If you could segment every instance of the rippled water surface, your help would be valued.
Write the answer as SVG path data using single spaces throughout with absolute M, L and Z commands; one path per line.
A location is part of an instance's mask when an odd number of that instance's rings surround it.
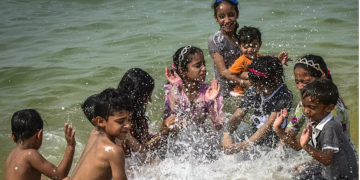
M 164 67 L 170 67 L 173 53 L 180 47 L 189 44 L 204 48 L 208 74 L 207 83 L 213 76 L 207 49 L 207 38 L 219 29 L 214 20 L 210 1 L 134 1 L 112 0 L 108 1 L 80 0 L 57 0 L 53 1 L 37 0 L 30 1 L 18 0 L 1 0 L 0 5 L 0 143 L 0 176 L 3 176 L 4 163 L 8 154 L 15 146 L 9 135 L 11 131 L 10 118 L 15 111 L 26 108 L 36 108 L 46 122 L 44 128 L 44 141 L 40 151 L 49 160 L 58 166 L 62 158 L 66 144 L 63 134 L 63 125 L 67 122 L 73 125 L 76 130 L 77 147 L 73 167 L 74 168 L 84 148 L 92 126 L 81 113 L 80 105 L 87 97 L 109 87 L 116 87 L 123 75 L 129 68 L 136 67 L 142 68 L 153 76 L 156 81 L 156 86 L 153 95 L 153 103 L 149 105 L 148 110 L 153 131 L 157 131 L 161 122 L 164 101 L 163 97 L 164 91 L 163 86 L 165 82 Z M 239 1 L 240 13 L 238 21 L 240 26 L 247 25 L 259 27 L 263 34 L 263 45 L 259 51 L 264 54 L 277 54 L 285 49 L 293 59 L 308 53 L 313 53 L 323 56 L 340 91 L 342 97 L 348 107 L 351 120 L 351 136 L 358 147 L 359 101 L 358 76 L 359 62 L 358 1 L 351 0 L 341 1 L 328 0 L 304 1 L 297 0 L 289 1 L 284 0 L 272 1 Z M 187 149 L 186 153 L 176 156 L 170 153 L 168 158 L 154 165 L 139 167 L 134 166 L 135 172 L 132 178 L 139 179 L 290 179 L 290 169 L 301 161 L 302 153 L 287 152 L 291 156 L 285 156 L 279 151 L 269 151 L 265 149 L 255 149 L 254 153 L 225 156 L 219 151 L 216 158 L 210 160 L 205 156 L 195 155 L 207 148 L 198 147 L 191 141 L 182 141 Z M 290 67 L 286 68 L 286 83 L 295 96 L 294 105 L 299 101 L 299 94 L 294 85 L 292 70 L 294 64 L 290 63 Z M 199 135 L 193 135 L 195 142 L 206 141 Z M 224 109 L 231 115 L 232 110 Z

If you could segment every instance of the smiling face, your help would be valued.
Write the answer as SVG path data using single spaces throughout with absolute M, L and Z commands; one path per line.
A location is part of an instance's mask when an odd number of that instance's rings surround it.
M 249 59 L 254 60 L 252 59 L 256 58 L 257 53 L 258 53 L 260 48 L 262 44 L 262 42 L 257 41 L 259 40 L 254 40 L 253 42 L 249 43 L 241 43 L 240 48 L 242 52 L 245 56 L 246 57 Z
M 238 14 L 233 6 L 227 2 L 223 1 L 216 9 L 216 14 L 215 21 L 219 23 L 221 31 L 224 33 L 229 34 L 234 34 L 234 31 L 237 23 L 236 22 L 237 18 L 238 20 Z
M 316 80 L 316 78 L 311 76 L 309 72 L 300 67 L 299 67 L 294 70 L 295 81 L 297 88 L 297 89 L 301 91 L 305 86 L 315 80 Z
M 324 118 L 334 109 L 334 105 L 331 104 L 327 106 L 323 104 L 318 102 L 319 101 L 315 98 L 311 98 L 310 96 L 306 97 L 303 97 L 301 98 L 302 104 L 304 108 L 304 112 L 309 122 L 319 122 Z
M 204 57 L 202 53 L 201 52 L 197 52 L 197 53 L 190 55 L 190 56 L 192 60 L 188 65 L 187 63 L 187 70 L 183 72 L 182 73 L 184 80 L 190 82 L 204 82 L 205 80 L 206 74 L 206 70 Z
M 130 115 L 129 111 L 124 110 L 120 110 L 122 111 L 117 112 L 113 115 L 108 117 L 105 128 L 105 131 L 108 136 L 112 138 L 116 138 L 115 137 L 121 140 L 127 139 L 126 138 L 131 127 L 130 122 Z

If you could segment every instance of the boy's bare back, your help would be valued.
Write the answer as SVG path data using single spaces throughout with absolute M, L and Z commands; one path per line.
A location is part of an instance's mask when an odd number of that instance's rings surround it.
M 31 156 L 41 156 L 37 150 L 33 149 L 22 149 L 18 147 L 17 147 L 10 153 L 6 161 L 5 166 L 5 180 L 21 180 L 25 179 L 32 180 L 40 180 L 41 176 L 41 173 L 30 164 L 29 159 L 33 158 L 35 158 Z
M 65 138 L 67 142 L 67 145 L 63 159 L 58 167 L 57 167 L 50 162 L 45 159 L 38 151 L 42 143 L 42 129 L 38 130 L 32 137 L 22 141 L 16 141 L 16 139 L 12 132 L 12 137 L 15 143 L 17 142 L 17 146 L 12 150 L 7 159 L 5 165 L 5 180 L 21 180 L 25 179 L 30 180 L 40 180 L 42 174 L 46 175 L 52 179 L 61 179 L 65 178 L 68 174 L 70 170 L 74 154 L 76 141 L 75 140 L 75 131 L 72 131 L 72 127 L 68 124 L 65 124 L 64 133 L 65 131 Z
M 108 179 L 119 180 L 117 179 L 127 180 L 124 169 L 125 161 L 125 157 L 123 149 L 119 146 L 115 144 L 108 138 L 104 132 L 93 132 L 90 137 L 79 161 L 71 176 L 72 180 L 84 179 L 91 180 L 104 179 Z

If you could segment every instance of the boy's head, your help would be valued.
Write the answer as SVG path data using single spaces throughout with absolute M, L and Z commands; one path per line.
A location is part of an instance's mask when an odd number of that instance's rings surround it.
M 258 53 L 260 48 L 262 44 L 261 33 L 259 29 L 254 27 L 249 26 L 245 26 L 239 30 L 238 34 L 238 38 L 240 43 L 240 47 L 242 52 L 248 59 L 252 59 L 256 58 L 257 53 Z
M 106 89 L 97 96 L 97 100 L 95 101 L 94 110 L 94 115 L 96 118 L 92 120 L 92 123 L 104 130 L 109 135 L 112 137 L 116 137 L 122 140 L 125 139 L 130 129 L 130 122 L 131 100 L 127 93 L 111 88 Z
M 36 110 L 32 109 L 23 109 L 25 110 L 21 110 L 14 113 L 11 120 L 11 125 L 12 131 L 11 135 L 13 139 L 16 143 L 25 141 L 33 136 L 37 133 L 42 136 L 43 122 L 39 114 Z M 40 144 L 39 148 L 42 145 Z
M 95 103 L 97 100 L 99 94 L 95 94 L 91 96 L 86 99 L 84 103 L 83 103 L 81 107 L 83 111 L 84 114 L 89 121 L 95 126 L 95 124 L 93 124 L 92 119 L 96 118 L 94 110 Z
M 310 122 L 319 122 L 329 114 L 334 108 L 337 103 L 339 96 L 338 90 L 336 85 L 330 80 L 326 79 L 317 79 L 304 87 L 301 91 L 301 97 L 302 103 L 304 107 L 304 111 L 306 116 Z

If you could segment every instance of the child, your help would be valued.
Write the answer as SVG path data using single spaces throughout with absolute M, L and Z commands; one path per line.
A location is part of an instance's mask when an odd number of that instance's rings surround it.
M 290 90 L 286 86 L 283 81 L 283 69 L 279 59 L 269 56 L 263 56 L 255 59 L 249 67 L 249 79 L 252 87 L 249 88 L 245 94 L 244 98 L 236 111 L 229 120 L 223 135 L 222 145 L 225 149 L 225 153 L 232 153 L 239 150 L 244 150 L 248 148 L 250 144 L 260 144 L 272 147 L 277 143 L 279 139 L 275 133 L 271 129 L 273 123 L 278 112 L 282 109 L 290 110 L 292 103 L 293 96 Z M 251 124 L 254 134 L 249 138 L 248 142 L 241 142 L 234 145 L 231 135 L 237 128 L 250 108 L 254 108 L 254 113 L 251 117 Z M 281 127 L 285 128 L 286 122 L 284 122 Z
M 43 132 L 43 121 L 37 111 L 33 109 L 24 109 L 14 113 L 11 120 L 11 127 L 12 129 L 11 136 L 13 140 L 17 144 L 14 150 L 9 155 L 5 164 L 5 180 L 19 179 L 40 180 L 41 178 L 41 173 L 52 179 L 62 179 L 68 176 L 71 166 L 75 149 L 75 133 L 70 125 L 66 124 L 64 129 L 67 145 L 64 156 L 59 166 L 57 167 L 45 159 L 38 151 L 42 144 Z
M 239 13 L 237 0 L 215 0 L 213 5 L 214 15 L 215 21 L 220 25 L 220 30 L 215 34 L 210 36 L 208 40 L 208 49 L 211 56 L 213 69 L 215 78 L 219 83 L 221 87 L 220 95 L 224 97 L 228 97 L 230 92 L 234 89 L 235 83 L 242 85 L 241 80 L 238 76 L 231 74 L 228 68 L 233 64 L 235 60 L 241 56 L 241 52 L 238 40 L 236 36 L 236 30 L 238 27 L 237 18 L 238 20 Z
M 211 85 L 203 83 L 205 80 L 206 74 L 205 61 L 202 49 L 189 45 L 188 46 L 182 47 L 177 50 L 173 56 L 174 69 L 175 71 L 173 75 L 166 67 L 165 72 L 166 77 L 170 83 L 165 85 L 165 101 L 164 120 L 170 116 L 175 115 L 180 119 L 186 120 L 189 123 L 194 123 L 198 126 L 204 128 L 203 124 L 209 113 L 214 127 L 218 130 L 222 128 L 223 117 L 222 110 L 222 96 L 219 96 L 220 87 L 215 79 L 213 80 Z
M 162 144 L 163 146 L 168 135 L 173 130 L 168 128 L 169 126 L 174 125 L 175 121 L 174 122 L 175 116 L 171 116 L 164 121 L 162 125 L 162 129 L 160 133 L 156 134 L 151 134 L 149 131 L 149 123 L 150 119 L 146 115 L 146 106 L 151 100 L 151 96 L 155 86 L 155 82 L 151 75 L 139 68 L 131 68 L 125 73 L 118 86 L 118 90 L 124 91 L 131 99 L 131 108 L 134 113 L 132 113 L 132 126 L 130 132 L 132 136 L 128 136 L 127 140 L 125 141 L 124 148 L 127 157 L 131 157 L 131 151 L 136 152 L 140 151 L 143 155 L 143 160 L 145 160 L 146 154 L 148 150 L 153 150 L 161 148 Z
M 262 44 L 261 33 L 259 29 L 254 27 L 249 26 L 249 27 L 245 26 L 239 30 L 238 35 L 240 44 L 240 48 L 242 52 L 242 56 L 235 60 L 234 64 L 228 69 L 232 74 L 237 75 L 243 80 L 242 86 L 238 84 L 235 86 L 234 91 L 230 91 L 230 95 L 235 96 L 239 96 L 244 95 L 245 91 L 249 87 L 248 74 L 248 67 L 251 63 L 254 58 L 263 56 L 262 54 L 258 53 Z M 278 58 L 286 65 L 286 61 L 292 61 L 288 58 L 288 54 L 285 52 L 283 52 L 278 55 Z
M 96 100 L 98 96 L 98 94 L 94 94 L 94 95 L 88 97 L 85 101 L 81 106 L 83 112 L 86 117 L 90 122 L 91 123 L 95 126 L 92 121 L 92 119 L 96 118 L 94 114 L 94 107 Z
M 77 180 L 78 179 L 105 179 L 122 180 L 127 179 L 125 172 L 125 157 L 123 149 L 119 146 L 115 144 L 115 137 L 121 140 L 125 140 L 130 130 L 130 109 L 131 101 L 123 92 L 119 92 L 114 89 L 106 89 L 97 96 L 94 107 L 94 114 L 96 118 L 92 119 L 92 123 L 96 125 L 97 131 L 98 132 L 91 135 L 77 165 L 72 174 L 71 179 Z
M 323 179 L 358 179 L 358 168 L 354 152 L 347 138 L 342 131 L 341 127 L 338 124 L 333 117 L 331 113 L 338 102 L 339 96 L 336 85 L 330 80 L 324 79 L 318 79 L 305 86 L 301 91 L 301 99 L 305 115 L 308 119 L 310 123 L 303 131 L 298 144 L 317 161 L 324 165 L 322 172 Z M 281 123 L 284 117 L 286 117 L 287 111 L 282 111 L 274 124 L 274 128 L 277 128 Z
M 332 79 L 330 73 L 324 60 L 321 56 L 314 55 L 306 55 L 299 59 L 295 63 L 294 70 L 295 82 L 297 87 L 300 91 L 308 84 L 317 79 Z M 295 150 L 301 150 L 301 148 L 296 141 L 296 135 L 299 133 L 302 126 L 307 120 L 304 114 L 304 108 L 301 101 L 296 108 L 295 115 L 292 119 L 287 126 L 285 130 L 286 134 L 282 131 L 277 131 L 278 135 L 281 137 L 282 141 L 291 147 Z M 334 118 L 339 124 L 352 147 L 356 156 L 357 154 L 355 146 L 350 136 L 350 128 L 349 117 L 345 106 L 339 97 L 333 111 L 331 112 Z

